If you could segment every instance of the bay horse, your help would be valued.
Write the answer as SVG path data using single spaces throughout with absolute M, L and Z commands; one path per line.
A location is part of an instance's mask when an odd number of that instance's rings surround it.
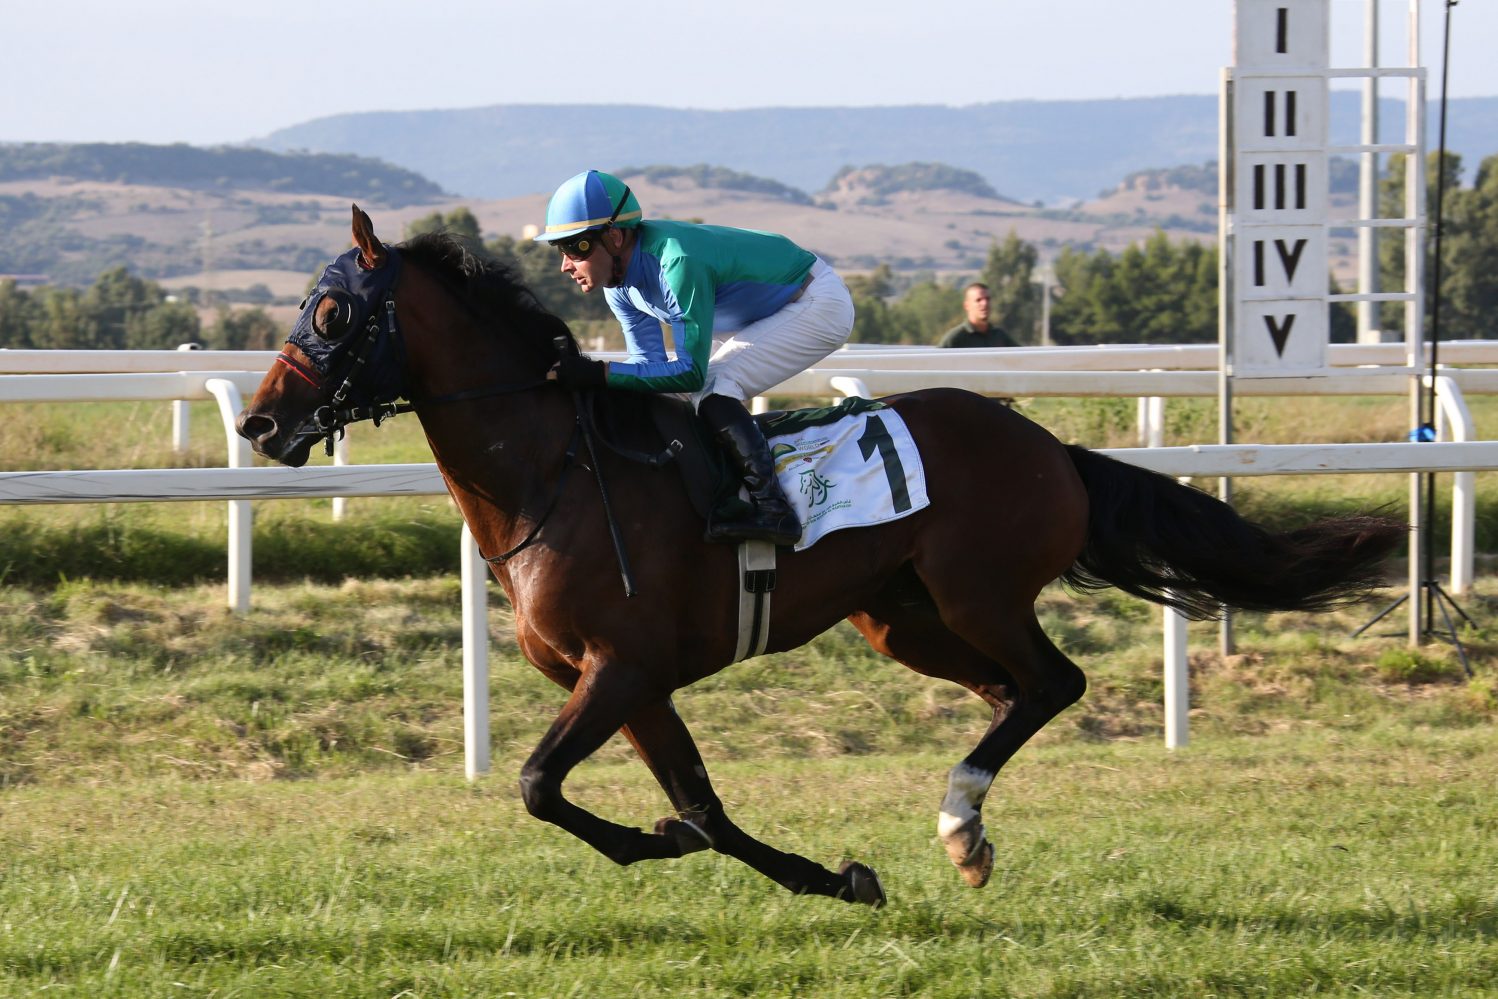
M 353 248 L 331 263 L 306 303 L 281 354 L 237 422 L 260 455 L 297 467 L 315 442 L 354 420 L 414 409 L 452 496 L 513 606 L 517 643 L 528 661 L 571 694 L 520 773 L 520 791 L 529 814 L 562 827 L 620 865 L 712 849 L 740 860 L 789 890 L 880 906 L 886 897 L 874 871 L 848 860 L 835 871 L 762 843 L 729 820 L 691 736 L 671 704 L 673 692 L 729 666 L 736 652 L 737 566 L 735 546 L 709 543 L 679 481 L 607 450 L 581 452 L 577 398 L 544 377 L 562 350 L 577 349 L 569 333 L 503 265 L 478 257 L 452 236 L 436 232 L 390 247 L 377 240 L 369 216 L 353 206 Z M 782 549 L 767 652 L 795 649 L 846 617 L 876 650 L 919 673 L 960 683 L 992 707 L 992 722 L 971 752 L 951 770 L 937 825 L 945 850 L 969 885 L 986 884 L 995 861 L 980 810 L 997 773 L 1028 739 L 1085 692 L 1084 674 L 1043 633 L 1033 610 L 1041 589 L 1058 578 L 1082 590 L 1113 586 L 1200 618 L 1231 609 L 1318 610 L 1362 595 L 1379 581 L 1380 564 L 1405 534 L 1403 523 L 1370 514 L 1331 518 L 1291 532 L 1266 531 L 1201 490 L 1069 444 L 994 400 L 956 389 L 934 388 L 888 397 L 922 453 L 929 506 L 890 523 L 835 531 L 802 552 Z M 617 732 L 622 732 L 660 783 L 675 813 L 644 831 L 600 818 L 563 796 L 567 774 Z M 610 569 L 615 559 L 610 525 L 639 560 L 637 594 L 627 597 Z M 594 477 L 612 493 L 611 519 Z

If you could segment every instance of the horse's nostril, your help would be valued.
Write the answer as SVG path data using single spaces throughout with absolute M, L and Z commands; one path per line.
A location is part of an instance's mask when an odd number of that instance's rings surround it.
M 262 444 L 275 435 L 278 429 L 278 425 L 272 417 L 248 412 L 243 412 L 240 417 L 238 424 L 238 431 L 241 436 L 256 444 Z

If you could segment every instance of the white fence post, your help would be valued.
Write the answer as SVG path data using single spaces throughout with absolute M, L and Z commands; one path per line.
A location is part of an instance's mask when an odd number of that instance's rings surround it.
M 172 402 L 172 431 L 173 451 L 177 454 L 183 454 L 187 451 L 189 444 L 189 430 L 190 412 L 188 400 L 177 399 Z M 200 349 L 199 345 L 195 343 L 184 343 L 175 348 L 179 351 L 188 351 Z
M 1450 587 L 1453 594 L 1465 594 L 1470 588 L 1474 577 L 1475 511 L 1475 472 L 1459 471 L 1453 474 Z M 1450 376 L 1436 376 L 1434 385 L 1437 404 L 1437 440 L 1468 441 L 1476 438 L 1475 425 L 1460 388 Z
M 343 434 L 339 435 L 335 443 L 332 463 L 336 466 L 347 466 L 349 462 L 349 448 L 347 430 Z M 332 519 L 336 522 L 341 522 L 347 514 L 347 499 L 341 496 L 332 498 Z
M 250 607 L 253 514 L 250 500 L 230 500 L 227 505 L 228 519 L 228 557 L 227 606 L 235 613 L 246 614 Z M 217 401 L 226 436 L 229 468 L 250 467 L 253 462 L 250 443 L 236 433 L 235 422 L 242 407 L 240 392 L 231 380 L 215 378 L 205 381 L 205 387 Z
M 1190 705 L 1187 649 L 1188 629 L 1185 615 L 1167 606 L 1164 610 L 1164 696 L 1165 744 L 1168 749 L 1183 748 L 1189 743 L 1188 714 Z
M 489 571 L 476 542 L 465 522 L 461 538 L 461 566 L 465 774 L 470 781 L 489 771 L 490 766 L 488 625 L 487 618 L 487 582 Z

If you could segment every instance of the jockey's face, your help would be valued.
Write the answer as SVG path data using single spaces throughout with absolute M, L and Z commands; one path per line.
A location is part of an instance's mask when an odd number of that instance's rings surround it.
M 561 256 L 561 270 L 573 279 L 584 293 L 590 292 L 596 287 L 609 287 L 611 283 L 614 256 L 619 254 L 624 238 L 623 232 L 618 229 L 609 229 L 599 233 L 591 242 L 589 250 L 578 258 L 564 252 Z

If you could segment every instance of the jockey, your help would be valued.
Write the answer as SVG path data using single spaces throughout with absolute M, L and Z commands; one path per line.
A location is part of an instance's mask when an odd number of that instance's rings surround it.
M 847 341 L 855 314 L 846 286 L 828 263 L 782 236 L 758 231 L 673 221 L 643 219 L 640 205 L 628 186 L 612 175 L 589 169 L 565 181 L 549 201 L 545 231 L 535 239 L 555 245 L 561 251 L 561 268 L 587 293 L 600 286 L 623 331 L 629 355 L 625 361 L 606 362 L 579 355 L 564 356 L 547 376 L 573 388 L 605 387 L 687 395 L 747 485 L 755 511 L 742 520 L 710 525 L 708 540 L 758 539 L 789 546 L 799 540 L 802 526 L 779 483 L 766 440 L 743 403 L 810 366 Z M 670 328 L 675 357 L 667 353 L 662 323 Z

